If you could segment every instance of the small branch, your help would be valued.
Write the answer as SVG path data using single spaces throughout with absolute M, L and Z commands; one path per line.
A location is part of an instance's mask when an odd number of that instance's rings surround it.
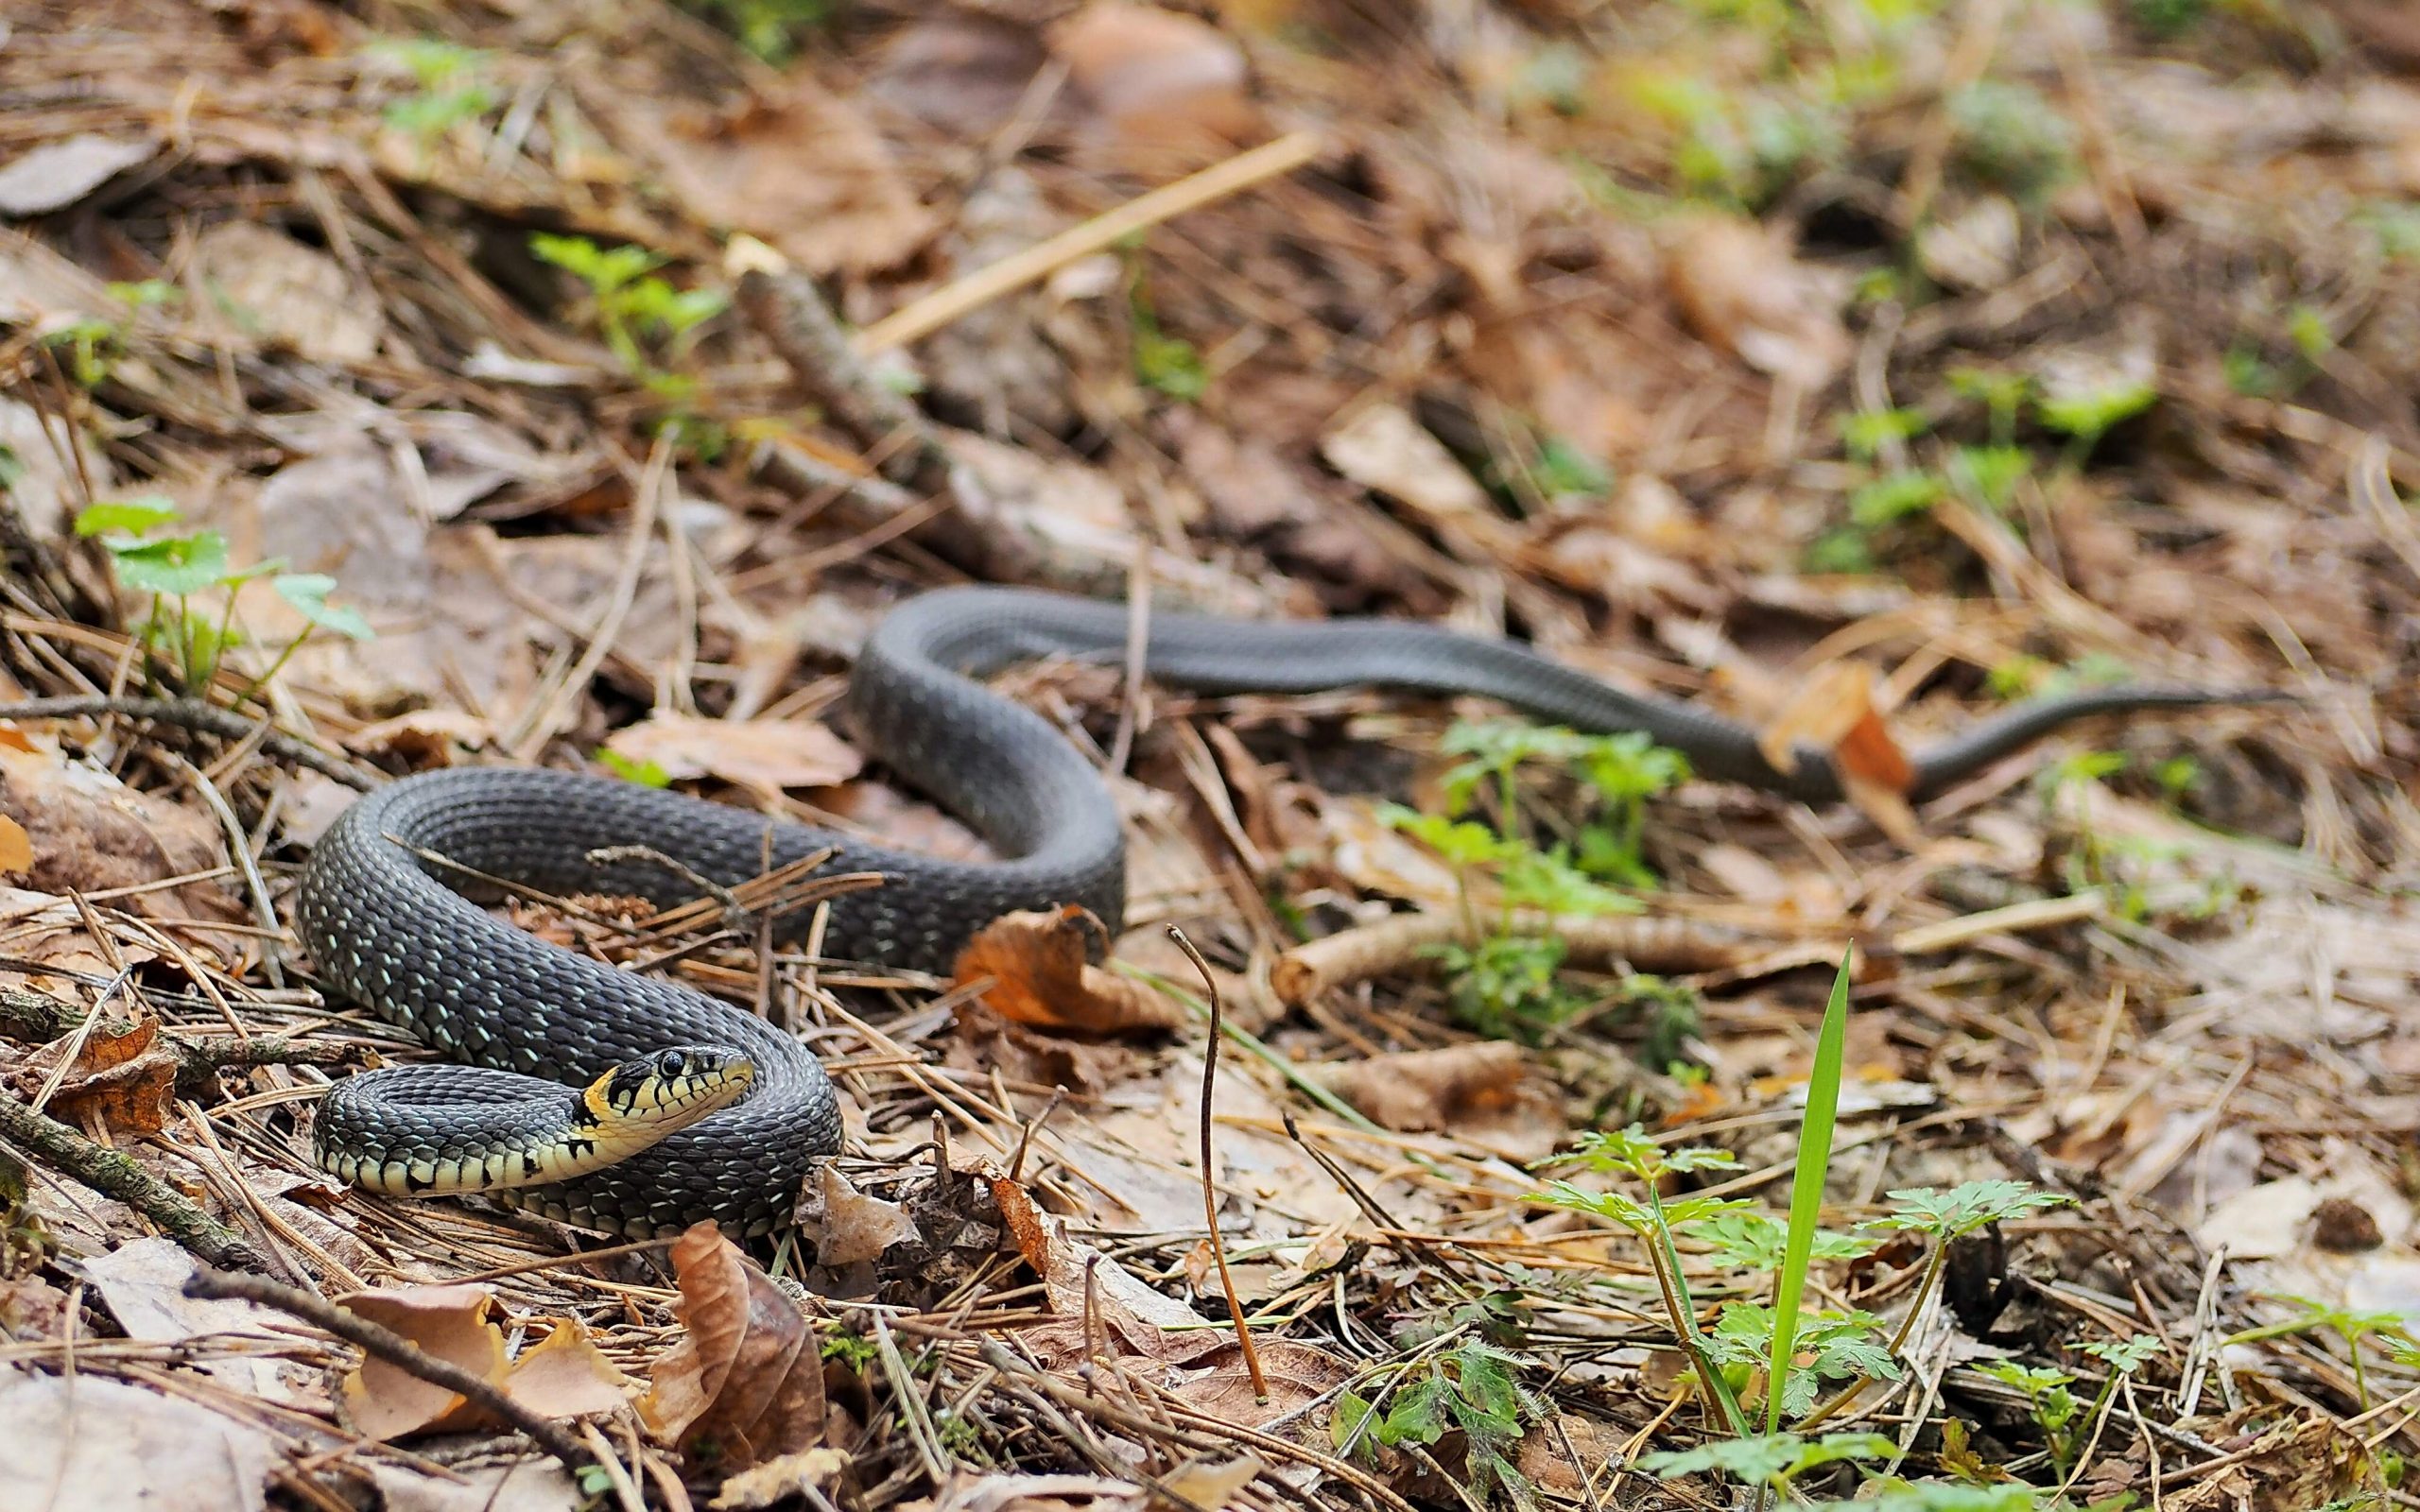
M 364 1045 L 285 1036 L 239 1037 L 224 1035 L 187 1039 L 163 1030 L 157 1041 L 178 1059 L 177 1091 L 193 1100 L 210 1094 L 212 1076 L 220 1069 L 304 1064 L 327 1068 L 356 1069 L 370 1065 L 374 1057 Z M 74 1033 L 88 1018 L 84 1010 L 44 995 L 0 987 L 0 1034 L 30 1043 L 46 1043 Z
M 38 1158 L 95 1191 L 129 1204 L 186 1249 L 215 1266 L 255 1271 L 265 1266 L 263 1258 L 246 1240 L 123 1153 L 103 1147 L 65 1125 L 36 1112 L 15 1097 L 0 1091 L 0 1140 Z
M 1219 1229 L 1213 1157 L 1213 1102 L 1222 1030 L 1222 1005 L 1216 980 L 1201 954 L 1179 927 L 1169 924 L 1166 932 L 1186 954 L 1202 978 L 1209 1004 L 1209 1035 L 1205 1059 L 1200 1123 L 1201 1172 L 1209 1241 L 1242 1354 L 1258 1401 L 1270 1400 L 1268 1382 L 1230 1272 Z
M 243 1300 L 282 1311 L 344 1340 L 422 1380 L 451 1392 L 519 1430 L 564 1466 L 577 1480 L 597 1464 L 596 1459 L 562 1427 L 515 1401 L 496 1385 L 449 1362 L 432 1356 L 400 1335 L 337 1304 L 263 1277 L 198 1270 L 182 1286 L 186 1297 Z
M 905 397 L 886 387 L 873 375 L 810 279 L 802 273 L 751 268 L 740 277 L 735 293 L 740 309 L 783 357 L 795 378 L 830 419 L 893 483 L 921 494 L 941 494 L 949 489 L 949 461 L 927 421 Z
M 73 696 L 0 704 L 0 719 L 20 720 L 102 716 L 107 715 L 168 724 L 238 742 L 260 732 L 263 751 L 363 792 L 374 786 L 372 780 L 302 741 L 233 711 L 193 698 L 165 699 L 131 696 Z
M 1311 163 L 1321 149 L 1322 141 L 1314 132 L 1296 131 L 1159 188 L 913 301 L 858 334 L 855 346 L 863 353 L 911 343 L 993 301 L 1043 279 L 1063 266 L 1104 249 L 1127 236 Z

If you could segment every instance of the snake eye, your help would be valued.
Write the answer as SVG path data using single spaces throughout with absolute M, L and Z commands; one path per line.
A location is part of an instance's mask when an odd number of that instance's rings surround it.
M 660 1074 L 666 1076 L 677 1076 L 683 1074 L 687 1066 L 687 1058 L 682 1051 L 670 1050 L 660 1054 L 657 1062 L 657 1068 Z

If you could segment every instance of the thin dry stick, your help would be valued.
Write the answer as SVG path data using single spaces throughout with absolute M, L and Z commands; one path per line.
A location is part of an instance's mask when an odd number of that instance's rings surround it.
M 214 1265 L 258 1268 L 264 1264 L 261 1255 L 238 1234 L 122 1152 L 102 1147 L 64 1124 L 34 1112 L 14 1097 L 0 1092 L 0 1143 L 35 1156 L 97 1192 L 130 1205 L 183 1247 Z
M 1222 1005 L 1216 980 L 1202 955 L 1178 926 L 1168 925 L 1166 932 L 1188 956 L 1202 979 L 1208 1000 L 1210 1023 L 1204 1071 L 1200 1125 L 1201 1168 L 1209 1240 L 1240 1349 L 1259 1402 L 1270 1400 L 1267 1380 L 1229 1269 L 1219 1225 L 1217 1190 L 1213 1176 L 1212 1125 L 1215 1080 L 1222 1034 Z
M 859 333 L 854 345 L 865 354 L 909 343 L 1012 291 L 1037 282 L 1062 266 L 1112 246 L 1119 239 L 1312 162 L 1322 146 L 1316 133 L 1294 132 L 1145 195 L 913 301 Z
M 167 699 L 94 695 L 33 699 L 0 705 L 0 719 L 19 720 L 104 716 L 116 716 L 171 724 L 237 741 L 260 735 L 263 751 L 361 791 L 373 785 L 372 779 L 296 738 L 265 726 L 266 722 L 194 698 Z
M 414 1376 L 451 1392 L 522 1432 L 579 1478 L 598 1462 L 561 1426 L 515 1401 L 497 1386 L 452 1363 L 431 1355 L 399 1334 L 339 1305 L 263 1277 L 199 1269 L 187 1280 L 182 1289 L 186 1297 L 248 1301 L 282 1311 L 344 1340 Z

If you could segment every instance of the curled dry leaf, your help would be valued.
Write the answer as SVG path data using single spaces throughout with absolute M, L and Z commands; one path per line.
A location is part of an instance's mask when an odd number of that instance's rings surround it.
M 873 1260 L 893 1245 L 917 1237 L 916 1226 L 899 1205 L 860 1194 L 829 1161 L 820 1166 L 799 1211 L 799 1220 L 806 1237 L 814 1243 L 816 1263 L 825 1266 L 846 1266 Z
M 684 1232 L 669 1250 L 682 1296 L 673 1308 L 685 1329 L 684 1338 L 654 1365 L 650 1392 L 640 1401 L 641 1414 L 656 1435 L 674 1444 L 699 1469 L 731 1474 L 821 1443 L 826 1416 L 821 1356 L 804 1315 L 789 1297 L 711 1223 L 699 1223 Z
M 614 1411 L 626 1402 L 625 1379 L 596 1349 L 580 1325 L 569 1319 L 531 1320 L 550 1324 L 553 1330 L 538 1344 L 509 1359 L 496 1297 L 483 1286 L 451 1285 L 359 1292 L 337 1299 L 349 1310 L 397 1333 L 424 1351 L 499 1386 L 517 1402 L 547 1418 L 569 1418 Z M 340 1393 L 348 1419 L 363 1434 L 387 1441 L 422 1432 L 450 1432 L 501 1426 L 447 1389 L 428 1383 L 372 1355 L 343 1380 Z
M 954 985 L 961 989 L 988 977 L 994 985 L 983 992 L 984 1005 L 1014 1022 L 1102 1035 L 1174 1029 L 1185 1021 L 1182 1009 L 1138 984 L 1113 975 L 1090 963 L 1086 946 L 1102 933 L 1100 922 L 1082 908 L 1070 905 L 1053 912 L 1021 912 L 1006 915 L 987 926 L 962 950 L 953 970 Z
M 1850 799 L 1883 830 L 1903 844 L 1910 843 L 1919 833 L 1906 797 L 1914 780 L 1913 766 L 1874 705 L 1872 670 L 1860 662 L 1834 662 L 1805 681 L 1782 711 L 1759 731 L 1759 749 L 1778 770 L 1794 770 L 1798 747 L 1810 746 L 1830 755 Z
M 31 869 L 34 860 L 33 845 L 27 832 L 15 819 L 0 815 L 0 873 L 24 874 Z
M 755 1512 L 794 1501 L 814 1504 L 830 1504 L 827 1493 L 848 1469 L 849 1455 L 837 1449 L 817 1447 L 779 1457 L 725 1479 L 709 1506 L 718 1512 Z
M 221 832 L 207 816 L 164 799 L 130 788 L 99 767 L 68 761 L 54 748 L 26 749 L 20 742 L 0 744 L 0 810 L 25 831 L 34 853 L 26 873 L 30 888 L 57 895 L 110 891 L 214 871 L 224 864 Z M 216 882 L 193 882 L 175 887 L 130 893 L 117 905 L 151 917 L 242 921 L 250 918 L 233 894 Z
M 1099 1354 L 1114 1358 L 1130 1356 L 1169 1364 L 1195 1360 L 1220 1348 L 1227 1340 L 1188 1306 L 1155 1290 L 1095 1248 L 1069 1238 L 1063 1218 L 1045 1214 L 1039 1227 L 1016 1234 L 1027 1263 L 1042 1277 L 1054 1320 L 1022 1331 L 1020 1335 L 1048 1368 L 1064 1368 Z
M 89 1126 L 95 1122 L 123 1136 L 149 1136 L 161 1133 L 174 1101 L 179 1059 L 158 1040 L 159 1023 L 147 1016 L 136 1021 L 105 1021 L 84 1032 L 79 1044 L 70 1036 L 29 1057 L 19 1077 L 44 1082 L 59 1075 L 45 1110 L 74 1125 Z M 72 1046 L 75 1054 L 62 1074 L 55 1070 Z
M 1675 301 L 1699 334 L 1756 369 L 1808 389 L 1819 387 L 1845 368 L 1854 347 L 1839 314 L 1845 290 L 1833 279 L 1798 261 L 1777 234 L 1749 220 L 1710 215 L 1691 217 L 1681 224 L 1667 257 L 1668 279 Z
M 1517 1143 L 1523 1155 L 1535 1159 L 1551 1152 L 1562 1132 L 1562 1120 L 1554 1113 L 1554 1100 L 1530 1081 L 1528 1061 L 1519 1046 L 1501 1040 L 1484 1040 L 1429 1050 L 1383 1055 L 1310 1070 L 1310 1074 L 1382 1126 L 1403 1132 L 1442 1131 L 1500 1146 Z
M 672 780 L 716 777 L 771 799 L 789 788 L 826 788 L 855 778 L 863 767 L 863 757 L 824 725 L 812 721 L 759 720 L 731 721 L 661 712 L 643 723 L 615 732 L 607 742 L 608 749 L 634 764 L 652 764 Z

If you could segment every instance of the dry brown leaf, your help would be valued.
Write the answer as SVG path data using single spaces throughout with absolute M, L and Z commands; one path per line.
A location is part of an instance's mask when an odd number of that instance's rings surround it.
M 352 1311 L 396 1332 L 429 1353 L 500 1387 L 518 1403 L 546 1418 L 569 1418 L 614 1412 L 626 1404 L 626 1380 L 596 1348 L 582 1325 L 572 1319 L 532 1319 L 552 1329 L 544 1339 L 509 1360 L 500 1307 L 488 1288 L 474 1285 L 413 1287 L 356 1293 L 337 1299 Z M 389 1441 L 421 1432 L 456 1432 L 502 1426 L 458 1396 L 371 1355 L 342 1381 L 341 1393 L 346 1415 L 356 1430 Z
M 159 1023 L 147 1016 L 130 1022 L 116 1021 L 96 1024 L 83 1034 L 75 1056 L 51 1096 L 47 1110 L 75 1125 L 87 1126 L 95 1121 L 122 1136 L 153 1136 L 162 1132 L 172 1108 L 180 1062 L 174 1054 L 158 1042 Z M 64 1039 L 26 1060 L 25 1070 L 46 1077 L 72 1040 Z
M 1071 94 L 1087 108 L 1097 130 L 1093 133 L 1112 163 L 1148 175 L 1179 173 L 1222 159 L 1266 133 L 1265 122 L 1246 93 L 1247 66 L 1242 50 L 1210 25 L 1190 15 L 1115 0 L 1098 0 L 1050 31 L 1050 51 L 1065 65 Z
M 259 1512 L 266 1504 L 266 1486 L 273 1459 L 283 1459 L 268 1433 L 241 1418 L 185 1399 L 134 1386 L 90 1369 L 62 1375 L 0 1364 L 0 1422 L 6 1422 L 9 1452 L 0 1455 L 0 1507 L 34 1509 L 143 1507 L 148 1512 Z
M 1269 1393 L 1267 1400 L 1259 1400 L 1240 1349 L 1231 1343 L 1201 1361 L 1170 1387 L 1172 1394 L 1201 1412 L 1240 1427 L 1256 1428 L 1292 1414 L 1334 1390 L 1355 1373 L 1350 1363 L 1332 1353 L 1302 1342 L 1280 1339 L 1257 1339 L 1256 1346 Z
M 354 285 L 352 277 L 337 259 L 253 221 L 230 219 L 202 232 L 193 251 L 196 275 L 212 289 L 214 303 L 251 338 L 289 348 L 307 360 L 336 364 L 362 362 L 375 355 L 385 328 L 379 301 Z
M 709 1506 L 718 1512 L 755 1512 L 797 1500 L 812 1504 L 830 1500 L 821 1495 L 810 1499 L 808 1493 L 827 1493 L 849 1468 L 850 1455 L 833 1448 L 818 1447 L 778 1457 L 724 1480 Z
M 286 1344 L 290 1337 L 270 1325 L 277 1317 L 251 1301 L 187 1297 L 182 1287 L 197 1270 L 196 1260 L 170 1238 L 152 1237 L 133 1241 L 86 1262 L 84 1275 L 91 1280 L 129 1338 L 180 1346 L 203 1337 Z M 277 1398 L 283 1395 L 276 1359 L 240 1355 L 210 1359 L 211 1349 L 196 1349 L 198 1366 L 233 1388 L 254 1397 Z
M 215 870 L 225 863 L 221 833 L 215 821 L 198 812 L 125 785 L 99 767 L 67 761 L 55 749 L 26 750 L 0 744 L 0 810 L 25 830 L 34 854 L 26 874 L 29 888 L 56 895 L 102 892 Z M 199 918 L 236 923 L 250 917 L 233 894 L 216 882 L 193 882 L 179 886 L 130 894 L 116 905 L 154 918 Z
M 1408 411 L 1392 404 L 1375 404 L 1362 409 L 1321 438 L 1321 454 L 1338 472 L 1357 484 L 1400 502 L 1441 531 L 1457 533 L 1482 545 L 1508 552 L 1519 545 L 1518 532 L 1495 510 L 1484 490 L 1446 448 Z
M 1758 733 L 1759 749 L 1779 771 L 1794 771 L 1798 747 L 1810 747 L 1828 754 L 1841 777 L 1846 796 L 1882 830 L 1904 846 L 1918 843 L 1921 833 L 1906 799 L 1914 778 L 1913 766 L 1873 704 L 1873 673 L 1863 662 L 1832 662 L 1806 680 L 1785 707 Z
M 961 952 L 953 970 L 954 986 L 961 989 L 988 977 L 994 984 L 981 994 L 985 1005 L 1016 1023 L 1103 1035 L 1167 1031 L 1184 1023 L 1184 1010 L 1140 984 L 1117 977 L 1089 963 L 1086 946 L 1100 936 L 1100 922 L 1081 908 L 1071 905 L 1053 912 L 1019 912 L 1004 916 L 985 927 Z
M 1035 1230 L 1017 1234 L 1027 1263 L 1042 1277 L 1054 1320 L 1021 1331 L 1020 1335 L 1049 1369 L 1068 1368 L 1101 1352 L 1111 1357 L 1133 1356 L 1172 1365 L 1196 1360 L 1220 1348 L 1228 1340 L 1189 1307 L 1156 1291 L 1095 1248 L 1068 1237 L 1065 1219 L 1048 1213 Z
M 1507 1041 L 1483 1040 L 1428 1050 L 1390 1054 L 1307 1069 L 1308 1074 L 1382 1126 L 1401 1132 L 1444 1131 L 1494 1145 L 1517 1144 L 1525 1158 L 1536 1159 L 1551 1152 L 1564 1130 L 1552 1098 L 1530 1081 L 1528 1061 L 1520 1047 Z
M 581 1323 L 570 1318 L 542 1318 L 529 1321 L 549 1326 L 552 1332 L 514 1357 L 503 1383 L 508 1395 L 517 1403 L 549 1418 L 565 1418 L 613 1413 L 627 1404 L 627 1379 L 598 1349 Z
M 607 741 L 608 748 L 634 763 L 652 763 L 672 780 L 720 779 L 771 799 L 789 788 L 826 788 L 851 780 L 863 768 L 863 757 L 822 723 L 804 720 L 723 720 L 660 712 L 643 723 L 615 732 Z
M 699 1223 L 685 1231 L 670 1249 L 682 1296 L 673 1306 L 686 1335 L 654 1365 L 651 1389 L 639 1406 L 651 1430 L 702 1469 L 725 1475 L 821 1443 L 825 1418 L 821 1359 L 804 1316 L 790 1298 L 711 1223 Z
M 158 144 L 147 138 L 124 138 L 83 133 L 48 141 L 18 155 L 0 170 L 0 215 L 22 217 L 47 214 L 76 203 L 118 173 L 149 161 L 158 152 Z
M 799 1211 L 799 1221 L 806 1237 L 814 1243 L 816 1263 L 826 1266 L 845 1266 L 873 1260 L 893 1245 L 917 1237 L 917 1227 L 899 1205 L 860 1194 L 829 1161 L 820 1166 Z
M 1668 252 L 1667 276 L 1676 301 L 1699 334 L 1757 369 L 1807 389 L 1819 388 L 1845 368 L 1854 347 L 1840 316 L 1844 292 L 1837 281 L 1798 261 L 1778 234 L 1752 221 L 1703 214 L 1682 220 Z
M 501 1381 L 508 1363 L 506 1340 L 492 1317 L 497 1310 L 493 1293 L 476 1285 L 450 1285 L 358 1292 L 335 1299 L 359 1315 L 394 1332 L 427 1353 L 492 1383 Z M 344 1378 L 340 1390 L 346 1417 L 356 1430 L 375 1439 L 391 1440 L 439 1425 L 466 1405 L 464 1399 L 372 1355 Z
M 34 860 L 34 851 L 30 837 L 23 826 L 11 817 L 0 815 L 0 873 L 23 874 L 30 870 Z
M 1264 1462 L 1248 1453 L 1228 1457 L 1202 1456 L 1181 1464 L 1161 1477 L 1160 1485 L 1182 1505 L 1208 1512 L 1223 1512 L 1245 1486 L 1268 1468 Z
M 898 265 L 931 235 L 935 221 L 899 174 L 888 146 L 850 102 L 835 96 L 804 74 L 792 72 L 782 91 L 750 91 L 746 108 L 717 115 L 678 106 L 669 93 L 622 91 L 591 100 L 615 128 L 617 146 L 654 164 L 665 185 L 700 222 L 752 234 L 815 274 L 876 271 Z

